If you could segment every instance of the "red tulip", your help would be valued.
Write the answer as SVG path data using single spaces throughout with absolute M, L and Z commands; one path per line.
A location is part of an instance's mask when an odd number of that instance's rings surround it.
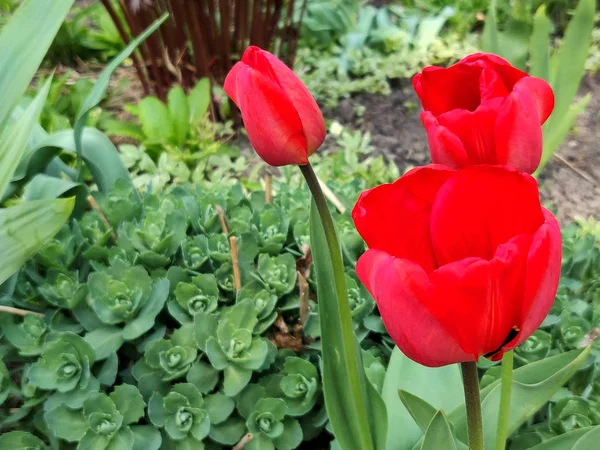
M 224 82 L 224 90 L 240 109 L 250 142 L 261 158 L 271 166 L 296 165 L 304 165 L 308 163 L 308 157 L 318 149 L 325 138 L 326 130 L 323 116 L 310 92 L 293 71 L 273 55 L 252 45 L 244 53 L 241 61 L 234 65 Z
M 458 171 L 437 164 L 412 170 L 394 183 L 382 185 L 362 193 L 352 213 L 357 229 L 370 248 L 358 261 L 357 274 L 376 301 L 384 323 L 393 340 L 406 355 L 420 364 L 432 367 L 477 360 L 482 355 L 494 360 L 500 359 L 503 353 L 524 342 L 539 326 L 551 307 L 558 285 L 561 263 L 561 235 L 557 221 L 550 212 L 540 206 L 537 184 L 531 176 L 506 167 L 481 165 L 468 167 Z
M 449 68 L 427 67 L 413 78 L 413 85 L 421 101 L 424 110 L 421 114 L 421 120 L 427 132 L 432 161 L 456 169 L 473 164 L 492 164 L 513 166 L 524 172 L 533 173 L 539 165 L 543 147 L 541 126 L 549 116 L 554 106 L 554 96 L 551 88 L 544 80 L 532 77 L 513 67 L 506 61 L 496 55 L 479 53 L 468 56 Z

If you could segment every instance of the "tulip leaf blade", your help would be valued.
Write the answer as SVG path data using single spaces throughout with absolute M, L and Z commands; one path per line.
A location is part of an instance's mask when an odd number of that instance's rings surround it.
M 509 417 L 509 434 L 515 431 L 528 418 L 541 408 L 583 364 L 588 357 L 590 351 L 589 347 L 583 350 L 575 350 L 528 364 L 514 371 L 511 396 L 511 403 Z M 481 391 L 484 440 L 486 448 L 493 448 L 497 429 L 499 403 L 501 394 L 501 380 L 497 380 Z M 466 416 L 466 410 L 463 403 L 449 414 L 449 419 L 454 426 L 458 439 L 467 441 Z
M 546 5 L 542 4 L 536 11 L 533 21 L 533 28 L 530 41 L 530 75 L 536 77 L 549 81 L 550 77 L 550 50 L 551 46 L 550 39 L 551 23 L 546 13 Z
M 482 50 L 489 53 L 500 54 L 499 33 L 497 25 L 497 9 L 496 0 L 491 0 L 488 9 L 486 16 L 482 38 Z
M 569 110 L 578 90 L 585 71 L 585 64 L 592 38 L 592 33 L 595 21 L 596 5 L 596 0 L 580 0 L 568 25 L 563 39 L 557 53 L 553 56 L 551 67 L 556 69 L 550 74 L 550 83 L 553 89 L 555 97 L 554 110 L 543 127 L 544 137 L 544 148 L 540 167 L 544 166 L 565 137 L 559 140 L 560 133 L 556 131 L 559 127 L 564 129 L 565 116 L 570 112 Z
M 577 429 L 555 437 L 533 447 L 529 450 L 563 450 L 567 449 L 578 450 L 584 450 L 593 448 L 600 438 L 600 426 L 596 426 Z M 591 446 L 590 443 L 594 443 Z
M 461 374 L 458 365 L 452 365 L 436 368 L 425 367 L 411 360 L 396 347 L 393 351 L 384 382 L 382 394 L 387 407 L 388 419 L 388 449 L 399 450 L 411 450 L 421 439 L 425 430 L 420 428 L 411 417 L 412 415 L 403 403 L 398 395 L 399 390 L 406 392 L 431 406 L 432 415 L 425 423 L 425 428 L 437 409 L 451 411 L 464 402 Z
M 456 444 L 455 444 L 450 425 L 445 415 L 442 410 L 438 410 L 429 424 L 426 431 L 421 449 L 422 450 L 437 450 L 443 448 L 449 450 L 457 450 Z
M 322 356 L 322 373 L 325 404 L 340 450 L 352 450 L 359 448 L 366 450 L 384 450 L 386 445 L 387 419 L 385 403 L 380 395 L 367 379 L 362 363 L 361 350 L 353 330 L 347 291 L 345 287 L 346 298 L 338 298 L 334 280 L 334 266 L 328 249 L 327 238 L 314 200 L 310 212 L 310 239 L 317 281 L 317 295 L 319 299 L 319 307 L 320 323 L 328 325 L 321 328 Z M 344 274 L 336 281 L 345 281 Z M 332 232 L 337 235 L 334 225 Z

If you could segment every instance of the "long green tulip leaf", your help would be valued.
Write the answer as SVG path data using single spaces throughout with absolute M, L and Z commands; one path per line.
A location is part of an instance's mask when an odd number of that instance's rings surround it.
M 491 0 L 488 9 L 486 16 L 482 39 L 482 50 L 489 53 L 500 54 L 499 33 L 497 25 L 497 9 L 496 0 Z
M 392 354 L 384 382 L 382 394 L 387 407 L 388 419 L 387 441 L 389 450 L 410 450 L 422 438 L 424 430 L 437 409 L 451 411 L 464 401 L 462 382 L 460 371 L 458 365 L 451 365 L 438 368 L 429 368 L 421 365 L 409 359 L 396 347 Z M 404 400 L 414 397 L 431 406 L 429 411 L 432 416 L 421 419 L 426 422 L 421 429 L 413 420 L 415 411 L 411 413 L 399 396 L 398 391 L 402 390 L 405 394 Z
M 327 410 L 339 447 L 343 450 L 384 450 L 386 443 L 386 434 L 387 422 L 385 405 L 381 397 L 367 379 L 363 368 L 360 347 L 353 331 L 348 298 L 339 298 L 334 283 L 334 267 L 329 252 L 325 233 L 314 201 L 310 213 L 311 246 L 317 278 L 317 293 L 319 300 L 319 310 L 321 331 L 324 395 Z
M 93 109 L 101 102 L 105 95 L 109 85 L 110 79 L 113 73 L 123 62 L 127 58 L 133 53 L 138 46 L 160 27 L 161 24 L 169 17 L 166 13 L 155 21 L 142 33 L 135 39 L 130 42 L 104 69 L 96 81 L 93 88 L 84 101 L 77 115 L 74 128 L 75 143 L 76 153 L 80 159 L 83 157 L 82 143 L 82 135 L 89 113 Z
M 44 85 L 35 98 L 28 106 L 16 122 L 7 126 L 0 135 L 0 198 L 4 194 L 19 163 L 25 150 L 31 131 L 38 120 L 50 89 L 51 78 Z
M 0 33 L 0 92 L 2 96 L 0 103 L 0 128 L 6 123 L 13 108 L 20 100 L 40 65 L 46 53 L 68 12 L 75 0 L 24 0 L 13 16 L 3 28 Z
M 550 79 L 550 49 L 551 45 L 550 40 L 551 23 L 546 13 L 546 5 L 541 5 L 536 11 L 533 22 L 533 29 L 530 41 L 530 75 L 536 77 L 549 81 Z
M 0 266 L 0 285 L 19 269 L 46 244 L 48 240 L 58 232 L 68 219 L 74 206 L 74 198 L 49 201 L 45 200 L 27 202 L 5 209 L 0 209 L 0 254 L 2 254 L 2 262 Z
M 577 429 L 553 438 L 546 441 L 531 448 L 530 450 L 587 450 L 595 448 L 600 439 L 600 426 L 596 426 Z
M 428 427 L 425 434 L 421 450 L 437 450 L 441 449 L 450 450 L 457 450 L 450 425 L 444 413 L 440 410 L 435 414 Z

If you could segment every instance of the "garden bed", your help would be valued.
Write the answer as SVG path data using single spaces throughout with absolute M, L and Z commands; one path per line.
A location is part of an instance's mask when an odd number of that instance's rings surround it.
M 542 198 L 545 204 L 555 212 L 561 224 L 565 225 L 577 217 L 600 216 L 600 153 L 598 149 L 598 139 L 600 135 L 600 74 L 590 74 L 585 77 L 580 90 L 580 96 L 591 93 L 592 97 L 585 111 L 579 118 L 575 128 L 559 149 L 558 154 L 546 167 L 540 178 Z M 402 174 L 408 167 L 426 164 L 430 161 L 426 135 L 419 118 L 419 101 L 409 80 L 398 80 L 394 85 L 392 92 L 389 96 L 369 95 L 360 95 L 341 101 L 336 109 L 324 112 L 328 119 L 337 119 L 343 124 L 371 133 L 371 140 L 376 152 L 394 160 Z

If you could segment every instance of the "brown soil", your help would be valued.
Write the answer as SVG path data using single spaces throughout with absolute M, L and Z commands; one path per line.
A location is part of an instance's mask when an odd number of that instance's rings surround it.
M 579 216 L 600 218 L 600 155 L 597 142 L 600 135 L 600 75 L 589 75 L 584 79 L 580 92 L 580 96 L 591 92 L 592 98 L 587 108 L 579 118 L 574 129 L 559 149 L 558 154 L 546 167 L 540 178 L 542 202 L 557 214 L 560 222 L 564 224 Z M 326 112 L 327 118 L 336 118 L 342 123 L 371 133 L 373 145 L 378 152 L 394 160 L 398 166 L 401 173 L 412 166 L 428 164 L 430 161 L 425 133 L 419 119 L 420 104 L 409 80 L 397 81 L 390 96 L 360 95 L 342 101 L 335 110 Z

